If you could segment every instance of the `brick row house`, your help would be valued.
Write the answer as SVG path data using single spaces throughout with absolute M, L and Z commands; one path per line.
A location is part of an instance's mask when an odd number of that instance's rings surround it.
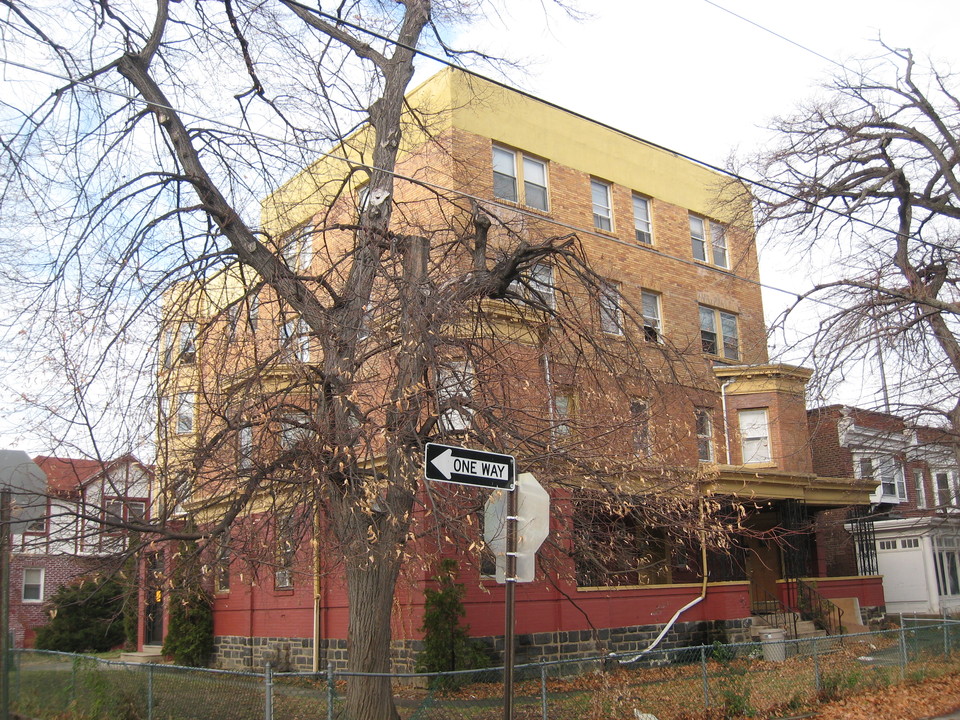
M 150 520 L 150 493 L 153 482 L 152 470 L 130 454 L 109 461 L 39 456 L 33 460 L 47 476 L 46 512 L 12 537 L 10 625 L 16 647 L 30 647 L 38 627 L 45 624 L 49 618 L 46 603 L 61 586 L 95 572 L 114 572 L 127 546 L 125 533 L 110 528 L 103 520 Z
M 544 552 L 534 582 L 518 587 L 517 627 L 527 656 L 642 650 L 644 637 L 668 630 L 665 643 L 701 642 L 719 628 L 741 638 L 758 607 L 795 604 L 798 584 L 866 609 L 883 609 L 883 588 L 876 572 L 838 571 L 819 544 L 818 517 L 870 504 L 870 479 L 817 471 L 811 454 L 804 394 L 809 370 L 768 362 L 753 226 L 722 199 L 723 177 L 629 135 L 531 97 L 445 70 L 410 93 L 407 102 L 430 119 L 432 138 L 411 132 L 400 158 L 396 194 L 397 222 L 423 233 L 444 212 L 434 193 L 460 197 L 444 221 L 456 226 L 477 205 L 515 238 L 574 234 L 585 259 L 604 276 L 592 298 L 571 287 L 568 269 L 548 262 L 531 265 L 526 275 L 445 328 L 449 342 L 426 389 L 435 396 L 432 439 L 485 441 L 487 449 L 517 454 L 520 471 L 536 464 L 533 447 L 589 457 L 591 470 L 578 478 L 542 461 L 538 477 L 554 498 L 551 534 L 567 544 Z M 308 393 L 320 346 L 267 287 L 232 266 L 200 283 L 179 285 L 168 292 L 158 372 L 161 397 L 157 490 L 169 514 L 189 514 L 212 527 L 223 521 L 225 509 L 249 479 L 286 471 L 282 485 L 265 483 L 211 552 L 217 662 L 226 667 L 258 665 L 267 657 L 304 669 L 344 660 L 347 614 L 340 555 L 325 549 L 326 517 L 302 517 L 281 498 L 296 482 L 297 453 L 321 436 Z M 372 199 L 341 157 L 363 143 L 354 137 L 283 186 L 263 204 L 266 235 L 296 238 L 281 249 L 288 267 L 308 277 L 349 263 L 350 238 L 343 221 Z M 457 532 L 479 541 L 479 522 L 464 514 L 462 525 L 412 540 L 394 610 L 395 661 L 407 668 L 420 639 L 424 591 L 433 565 L 419 560 L 418 547 L 459 557 L 470 633 L 496 644 L 502 633 L 503 587 L 496 584 L 484 555 L 452 542 Z M 644 495 L 668 481 L 689 505 L 732 514 L 723 540 L 704 541 L 705 530 L 676 534 L 668 518 L 644 509 Z M 637 377 L 584 372 L 589 352 L 550 342 L 565 321 L 594 327 L 597 346 L 617 354 Z M 529 424 L 523 442 L 484 430 L 491 398 Z M 392 320 L 370 314 L 357 330 L 364 342 L 390 341 Z M 618 509 L 590 505 L 597 489 L 616 484 L 626 499 Z M 548 321 L 510 303 L 510 290 L 536 298 Z M 419 518 L 425 523 L 438 490 L 421 487 Z M 356 397 L 359 408 L 379 392 L 375 378 Z M 482 504 L 482 496 L 465 494 L 462 501 Z M 482 344 L 487 354 L 468 354 Z M 362 370 L 377 378 L 378 366 Z
M 853 573 L 865 571 L 882 574 L 887 610 L 892 613 L 942 614 L 955 612 L 960 604 L 960 493 L 956 444 L 946 432 L 929 427 L 909 425 L 899 416 L 835 404 L 809 411 L 814 467 L 818 472 L 850 475 L 875 485 L 868 511 L 845 518 L 846 528 L 834 527 L 836 544 L 831 556 L 831 571 Z M 864 569 L 864 560 L 871 555 L 855 551 L 861 547 L 875 548 L 875 565 Z

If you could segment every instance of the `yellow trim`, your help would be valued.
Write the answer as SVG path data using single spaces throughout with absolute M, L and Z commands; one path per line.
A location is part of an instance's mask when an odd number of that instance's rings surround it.
M 601 586 L 578 587 L 577 592 L 596 592 L 616 590 L 632 590 L 655 589 L 673 588 L 684 589 L 699 589 L 703 587 L 702 583 L 696 583 L 657 584 L 641 585 Z M 745 587 L 749 587 L 749 580 L 741 581 L 729 581 L 707 582 L 707 588 L 714 587 L 740 585 Z
M 876 575 L 870 574 L 872 575 L 866 575 L 827 577 L 805 577 L 799 578 L 801 581 L 813 584 L 822 581 L 847 581 L 869 579 L 882 579 L 883 576 L 878 574 Z M 786 583 L 791 581 L 784 579 L 777 579 L 776 583 Z
M 803 500 L 809 505 L 833 506 L 870 505 L 870 495 L 875 488 L 853 478 L 841 478 L 821 477 L 811 474 L 777 472 L 761 470 L 753 471 L 748 467 L 734 466 L 719 466 L 719 476 L 701 482 L 702 491 L 708 495 L 732 495 L 742 500 L 746 499 L 759 501 L 789 499 Z
M 725 390 L 726 395 L 741 395 L 768 392 L 780 392 L 804 395 L 806 385 L 812 375 L 812 370 L 800 367 L 782 364 L 767 364 L 752 366 L 718 366 L 714 368 L 714 373 L 720 382 L 730 381 Z

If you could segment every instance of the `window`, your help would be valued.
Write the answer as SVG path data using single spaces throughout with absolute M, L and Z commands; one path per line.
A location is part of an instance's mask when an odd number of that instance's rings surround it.
M 248 299 L 248 324 L 251 334 L 256 334 L 259 318 L 260 302 L 258 294 L 251 294 Z
M 726 236 L 726 227 L 711 220 L 710 225 L 713 264 L 719 267 L 724 268 L 728 268 Z
M 642 304 L 643 324 L 644 338 L 649 341 L 658 343 L 662 341 L 660 312 L 660 298 L 659 294 L 645 290 L 641 294 Z
M 240 313 L 240 308 L 239 304 L 235 303 L 228 306 L 225 311 L 227 343 L 232 343 L 236 341 L 238 332 Z
M 473 412 L 468 406 L 474 387 L 475 380 L 472 364 L 468 361 L 453 361 L 446 367 L 439 368 L 437 380 L 437 392 L 439 424 L 442 431 L 451 432 L 466 430 L 470 425 Z
M 170 368 L 173 363 L 173 359 L 175 336 L 173 329 L 166 329 L 163 334 L 163 359 L 162 363 L 164 368 Z
M 712 221 L 706 221 L 702 218 L 690 214 L 689 221 L 693 258 L 702 262 L 710 262 L 719 267 L 728 268 L 728 256 L 726 238 L 726 226 Z
M 960 563 L 957 550 L 958 538 L 954 537 L 934 536 L 934 561 L 937 578 L 938 594 L 942 596 L 955 595 L 960 595 Z
M 739 411 L 739 423 L 742 447 L 742 460 L 744 464 L 769 462 L 771 458 L 769 444 L 767 409 L 752 409 Z
M 282 252 L 284 260 L 289 268 L 294 271 L 304 271 L 309 270 L 312 261 L 313 251 L 313 224 L 307 224 L 296 231 L 288 238 Z
M 176 434 L 188 434 L 194 432 L 194 412 L 195 394 L 191 392 L 187 392 L 178 394 L 177 414 L 176 421 Z
M 856 459 L 856 466 L 859 479 L 877 482 L 876 490 L 873 494 L 875 502 L 900 502 L 906 499 L 906 486 L 902 469 L 894 457 L 888 456 L 861 456 Z
M 28 533 L 32 533 L 43 534 L 47 532 L 47 517 L 42 517 L 31 521 L 26 525 L 25 532 Z
M 44 586 L 44 568 L 25 568 L 23 572 L 22 598 L 23 602 L 32 603 L 43 602 Z
M 144 520 L 146 512 L 146 503 L 143 501 L 128 500 L 120 498 L 105 499 L 103 510 L 104 519 L 115 522 L 135 522 Z M 108 526 L 107 531 L 116 532 L 117 528 Z
M 243 425 L 238 432 L 238 468 L 241 473 L 246 473 L 253 469 L 253 429 L 251 425 Z
M 310 362 L 310 337 L 306 323 L 300 318 L 284 323 L 280 326 L 279 339 L 280 348 L 285 359 L 303 362 Z
M 215 567 L 214 583 L 216 592 L 229 592 L 230 588 L 230 574 L 231 552 L 229 530 L 222 535 L 218 546 Z
M 905 538 L 900 540 L 900 545 L 901 549 L 914 549 L 919 548 L 920 544 L 919 542 L 919 538 Z
M 553 400 L 555 416 L 554 421 L 553 432 L 554 438 L 567 438 L 571 433 L 571 422 L 574 418 L 576 414 L 576 400 L 574 392 L 569 389 L 565 389 L 556 393 Z
M 529 207 L 544 211 L 548 211 L 547 166 L 543 161 L 501 147 L 493 146 L 493 164 L 494 196 L 500 199 L 521 203 Z M 521 186 L 523 191 L 522 198 L 518 194 L 518 190 Z M 518 156 L 520 159 L 518 175 Z
M 293 585 L 293 576 L 292 569 L 296 548 L 296 537 L 295 516 L 290 513 L 278 517 L 276 521 L 277 565 L 275 572 L 275 589 L 291 589 Z
M 621 298 L 620 283 L 609 281 L 604 283 L 600 290 L 599 302 L 601 329 L 604 333 L 615 335 L 623 335 L 623 318 L 621 306 Z
M 916 507 L 922 509 L 927 507 L 926 495 L 923 470 L 918 469 L 913 470 L 913 476 L 916 499 Z
M 181 325 L 180 330 L 179 341 L 180 361 L 185 364 L 191 364 L 195 362 L 196 356 L 196 327 L 194 322 L 186 322 Z
M 556 304 L 554 280 L 553 268 L 550 264 L 538 263 L 531 270 L 529 281 L 529 293 L 532 299 L 539 301 L 551 309 L 555 309 Z
M 652 244 L 652 232 L 650 218 L 650 211 L 648 199 L 637 195 L 633 195 L 633 209 L 636 239 L 636 243 L 648 245 Z
M 632 442 L 634 450 L 639 457 L 649 457 L 652 453 L 652 445 L 650 431 L 650 411 L 649 404 L 646 400 L 636 399 L 630 402 L 630 411 L 632 431 Z
M 706 262 L 707 257 L 706 252 L 706 239 L 705 224 L 702 218 L 691 215 L 689 221 L 692 249 L 694 259 Z
M 934 472 L 934 481 L 937 506 L 951 506 L 954 502 L 954 497 L 950 474 L 944 471 Z
M 695 416 L 696 432 L 698 452 L 698 460 L 705 462 L 712 462 L 714 457 L 713 448 L 713 427 L 710 410 L 706 408 L 695 408 Z
M 897 540 L 881 540 L 877 542 L 880 550 L 895 550 L 897 547 Z
M 280 433 L 280 445 L 283 450 L 289 450 L 294 448 L 300 444 L 309 441 L 314 435 L 310 417 L 305 413 L 294 413 L 283 418 Z
M 671 583 L 670 553 L 662 530 L 658 528 L 638 510 L 621 512 L 599 508 L 588 502 L 577 504 L 573 514 L 576 581 L 579 587 L 616 587 Z
M 700 305 L 699 309 L 702 351 L 706 354 L 722 356 L 726 360 L 739 360 L 739 345 L 737 315 L 731 313 Z
M 612 208 L 609 184 L 600 180 L 592 179 L 591 184 L 592 206 L 594 225 L 596 229 L 611 232 L 613 228 L 612 219 Z

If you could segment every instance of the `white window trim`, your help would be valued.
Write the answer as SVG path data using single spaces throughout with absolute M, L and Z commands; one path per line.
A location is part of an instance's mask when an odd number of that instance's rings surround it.
M 641 303 L 644 331 L 644 338 L 649 341 L 659 343 L 663 342 L 661 294 L 648 290 L 641 290 Z M 648 299 L 652 304 L 653 315 L 648 313 Z
M 436 386 L 439 426 L 443 432 L 458 432 L 468 429 L 472 423 L 473 411 L 468 405 L 475 386 L 475 375 L 472 363 L 468 360 L 450 361 L 446 366 L 438 368 Z
M 543 212 L 549 212 L 550 207 L 549 194 L 549 178 L 548 165 L 546 161 L 514 149 L 494 144 L 492 149 L 494 181 L 493 190 L 494 197 L 499 200 L 516 203 Z M 514 197 L 507 197 L 503 194 L 497 195 L 496 175 L 512 179 Z M 511 157 L 512 165 L 512 173 L 505 173 L 497 170 L 495 162 L 498 152 Z M 542 170 L 543 184 L 527 178 L 531 174 L 529 166 L 535 166 Z M 542 207 L 539 203 L 531 201 L 533 193 L 529 192 L 533 188 L 541 189 L 543 194 L 543 200 Z
M 720 223 L 713 221 L 709 221 L 710 235 L 711 259 L 713 265 L 720 268 L 729 269 L 729 253 L 727 239 L 727 227 Z
M 590 181 L 591 195 L 591 201 L 593 216 L 593 224 L 595 229 L 604 232 L 613 233 L 614 229 L 612 200 L 612 187 L 610 183 L 592 177 Z M 595 190 L 602 190 L 605 195 L 605 204 L 598 204 L 595 195 Z M 604 221 L 609 227 L 603 227 Z M 598 213 L 598 209 L 602 211 Z
M 741 455 L 743 464 L 755 464 L 770 463 L 772 459 L 770 444 L 768 408 L 763 408 L 742 409 L 738 413 L 738 421 L 741 438 Z M 756 449 L 748 450 L 748 444 L 755 445 Z
M 645 245 L 653 245 L 651 202 L 649 198 L 633 193 L 633 213 L 634 219 L 635 239 L 638 244 Z M 643 207 L 643 217 L 637 212 Z
M 45 568 L 24 568 L 22 580 L 21 601 L 26 604 L 39 604 L 44 602 L 45 582 Z M 26 598 L 26 592 L 28 587 L 39 587 L 39 598 Z M 39 573 L 39 583 L 27 583 L 27 574 L 31 572 Z
M 711 265 L 723 269 L 729 269 L 729 245 L 727 241 L 728 227 L 724 224 L 690 213 L 689 218 L 689 224 L 692 256 L 696 262 Z
M 713 444 L 713 419 L 709 408 L 695 408 L 695 433 L 697 441 L 698 455 L 699 462 L 713 462 L 715 456 Z M 706 425 L 706 433 L 700 433 L 700 420 L 702 417 L 705 421 Z M 701 448 L 706 449 L 706 453 L 701 453 Z M 703 441 L 707 444 L 702 445 Z
M 706 354 L 730 361 L 739 361 L 741 357 L 741 352 L 739 330 L 739 316 L 735 313 L 700 304 L 698 308 L 698 316 L 701 338 L 701 349 Z M 712 352 L 705 347 L 704 331 L 714 334 L 715 351 Z M 732 335 L 725 333 L 724 322 L 725 318 L 732 320 L 735 331 Z M 703 321 L 708 312 L 711 319 L 711 328 L 704 328 Z M 735 347 L 731 353 L 728 346 L 730 340 L 735 341 Z
M 178 394 L 177 410 L 175 420 L 176 426 L 175 430 L 177 435 L 181 435 L 192 434 L 195 430 L 195 392 L 184 392 Z M 189 429 L 186 428 L 189 423 Z
M 701 217 L 691 214 L 689 217 L 689 227 L 691 239 L 691 249 L 694 260 L 700 262 L 707 262 L 707 242 L 706 221 Z
M 622 336 L 624 332 L 621 286 L 619 282 L 611 281 L 605 281 L 600 290 L 600 294 L 598 299 L 600 315 L 600 323 L 602 332 L 609 335 Z
M 853 456 L 855 477 L 859 479 L 866 479 L 863 472 L 864 461 L 869 459 L 871 467 L 871 474 L 870 479 L 877 482 L 875 489 L 870 497 L 871 501 L 895 504 L 904 503 L 907 499 L 904 469 L 898 459 L 892 455 L 873 452 L 857 453 Z M 886 485 L 892 485 L 894 490 L 893 494 L 885 492 L 883 486 L 886 480 Z M 887 476 L 887 470 L 892 470 L 891 474 Z
M 914 488 L 916 495 L 916 507 L 919 509 L 927 509 L 927 503 L 924 473 L 922 469 L 914 469 L 913 472 Z

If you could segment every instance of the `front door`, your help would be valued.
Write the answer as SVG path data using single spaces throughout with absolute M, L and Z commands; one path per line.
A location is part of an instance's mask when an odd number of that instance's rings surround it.
M 777 581 L 782 578 L 780 547 L 775 538 L 769 539 L 752 537 L 747 539 L 746 570 L 749 581 L 753 611 L 757 613 L 772 612 L 777 609 L 777 604 L 772 601 L 778 599 L 777 588 Z
M 148 557 L 146 570 L 145 605 L 145 644 L 152 645 L 163 644 L 163 561 L 162 554 L 158 553 Z

